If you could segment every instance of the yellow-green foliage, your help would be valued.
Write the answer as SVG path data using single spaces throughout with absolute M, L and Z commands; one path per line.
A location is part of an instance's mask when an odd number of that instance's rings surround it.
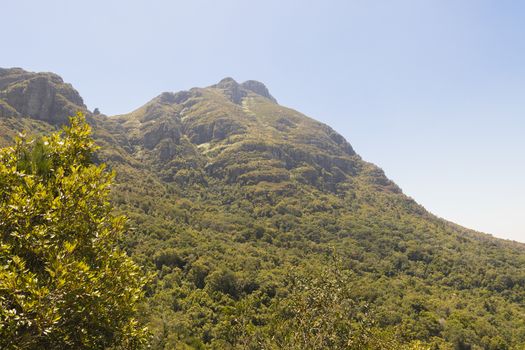
M 237 104 L 230 100 L 231 95 L 218 88 L 204 88 L 173 94 L 163 94 L 129 115 L 110 118 L 99 126 L 117 140 L 101 150 L 101 157 L 116 159 L 113 154 L 124 147 L 124 158 L 110 163 L 118 173 L 112 199 L 119 211 L 128 214 L 136 229 L 124 242 L 135 259 L 158 273 L 151 286 L 148 321 L 153 334 L 152 347 L 156 349 L 266 349 L 292 347 L 293 338 L 307 339 L 302 343 L 296 341 L 303 349 L 342 347 L 351 335 L 370 334 L 394 349 L 431 347 L 435 349 L 519 349 L 525 341 L 525 250 L 523 245 L 498 240 L 460 227 L 435 217 L 401 192 L 378 167 L 363 161 L 342 137 L 326 126 L 258 95 L 249 93 Z M 324 292 L 333 289 L 333 279 L 305 278 L 318 272 L 334 276 L 324 268 L 334 247 L 344 264 L 338 268 L 346 283 L 340 286 L 340 294 Z M 310 295 L 325 299 L 321 303 L 302 308 L 308 313 L 286 313 L 285 305 L 293 300 L 306 302 Z M 290 288 L 290 269 L 295 270 L 304 288 Z M 348 323 L 337 323 L 338 314 L 350 309 Z M 368 309 L 367 322 L 361 323 L 358 311 Z M 330 300 L 331 295 L 344 299 L 340 304 Z M 324 330 L 316 335 L 313 329 L 320 325 Z M 336 332 L 337 327 L 347 327 L 348 332 Z M 369 349 L 381 348 L 376 341 Z M 363 326 L 363 333 L 355 332 L 358 326 Z M 276 319 L 284 328 L 277 328 Z
M 71 126 L 40 140 L 18 139 L 15 146 L 0 150 L 0 349 L 78 349 L 137 348 L 144 343 L 146 331 L 134 317 L 145 280 L 140 270 L 116 244 L 126 229 L 125 218 L 112 216 L 108 196 L 113 174 L 106 171 L 104 165 L 93 165 L 90 160 L 96 147 L 90 137 L 90 128 L 81 116 L 71 119 Z

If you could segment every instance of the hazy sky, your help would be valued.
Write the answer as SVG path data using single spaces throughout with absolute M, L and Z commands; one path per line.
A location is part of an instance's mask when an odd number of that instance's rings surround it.
M 380 166 L 405 192 L 435 214 L 465 226 L 496 235 L 525 242 L 525 1 L 492 0 L 332 1 L 243 0 L 129 1 L 31 1 L 2 1 L 0 67 L 20 66 L 31 71 L 55 71 L 78 89 L 89 108 L 99 107 L 104 114 L 127 113 L 163 91 L 174 91 L 212 84 L 229 75 L 239 81 L 254 79 L 264 82 L 281 104 L 292 107 L 333 127 L 345 136 L 363 158 Z

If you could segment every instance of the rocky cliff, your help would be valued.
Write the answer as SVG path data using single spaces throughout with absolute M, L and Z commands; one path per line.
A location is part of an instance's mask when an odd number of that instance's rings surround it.
M 60 124 L 66 122 L 68 116 L 76 114 L 77 111 L 86 112 L 87 110 L 79 93 L 69 84 L 65 83 L 58 75 L 51 73 L 34 73 L 25 71 L 19 68 L 3 69 L 0 68 L 0 118 L 4 118 L 9 116 L 24 117 L 28 117 L 47 122 L 51 124 Z

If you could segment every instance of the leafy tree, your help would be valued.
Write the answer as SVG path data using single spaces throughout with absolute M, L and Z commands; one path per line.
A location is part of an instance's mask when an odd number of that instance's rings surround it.
M 374 319 L 369 314 L 367 305 L 360 305 L 352 295 L 352 288 L 354 281 L 352 274 L 344 268 L 342 261 L 337 256 L 320 270 L 310 270 L 307 274 L 301 273 L 293 273 L 290 277 L 290 294 L 277 305 L 276 339 L 279 344 L 279 348 L 296 349 L 332 349 L 357 350 L 380 349 L 388 350 L 393 349 L 416 349 L 416 347 L 406 347 L 398 343 L 394 333 L 376 328 Z
M 142 289 L 146 281 L 140 269 L 118 246 L 118 240 L 126 231 L 126 219 L 112 215 L 108 197 L 114 174 L 106 171 L 105 166 L 93 164 L 92 159 L 96 147 L 90 136 L 90 128 L 80 114 L 70 120 L 70 125 L 61 131 L 35 141 L 24 137 L 19 138 L 14 146 L 0 150 L 0 349 L 48 348 L 53 349 L 135 349 L 145 344 L 147 332 L 136 319 L 137 307 L 143 295 Z
M 325 260 L 325 265 L 319 268 L 294 266 L 288 275 L 287 295 L 283 298 L 271 300 L 261 292 L 255 292 L 240 300 L 230 307 L 224 307 L 222 313 L 227 316 L 219 325 L 219 330 L 216 341 L 212 344 L 212 348 L 231 349 L 320 349 L 361 350 L 429 350 L 430 347 L 418 341 L 402 342 L 398 328 L 382 329 L 377 326 L 375 316 L 369 310 L 367 305 L 354 298 L 352 291 L 355 287 L 355 276 L 345 268 L 338 256 Z

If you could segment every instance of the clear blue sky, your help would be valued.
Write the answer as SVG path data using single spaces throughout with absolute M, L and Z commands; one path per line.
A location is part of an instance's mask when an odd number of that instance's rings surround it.
M 19 0 L 2 2 L 0 67 L 20 66 L 31 71 L 55 71 L 78 89 L 90 108 L 99 107 L 106 115 L 129 112 L 163 91 L 174 91 L 213 84 L 225 76 L 231 76 L 240 81 L 251 79 L 263 81 L 280 102 L 328 124 L 345 136 L 363 158 L 377 164 L 411 196 L 435 214 L 468 227 L 503 237 L 525 242 L 525 2 L 500 0 L 328 1 L 247 0 L 125 1 L 33 1 Z

